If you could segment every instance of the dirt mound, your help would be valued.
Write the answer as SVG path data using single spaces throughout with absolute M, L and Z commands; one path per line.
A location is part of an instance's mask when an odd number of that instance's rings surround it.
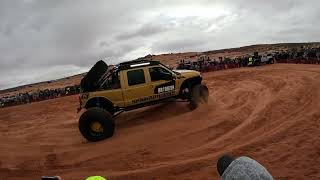
M 59 175 L 67 179 L 82 179 L 89 175 L 102 175 L 112 179 L 218 179 L 216 168 L 217 158 L 224 153 L 231 153 L 235 155 L 247 155 L 261 162 L 274 175 L 275 179 L 320 179 L 320 130 L 320 68 L 316 65 L 277 65 L 212 72 L 204 74 L 205 81 L 210 89 L 210 100 L 209 105 L 190 112 L 184 103 L 173 103 L 163 104 L 130 112 L 119 116 L 115 136 L 110 139 L 96 143 L 88 143 L 83 139 L 78 130 L 76 109 L 78 105 L 76 96 L 61 98 L 25 105 L 0 109 L 0 160 L 0 176 L 9 179 L 38 179 L 42 175 Z

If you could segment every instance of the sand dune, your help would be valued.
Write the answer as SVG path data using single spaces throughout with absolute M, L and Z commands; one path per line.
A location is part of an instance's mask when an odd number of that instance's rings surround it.
M 273 175 L 277 179 L 320 179 L 320 65 L 277 64 L 252 68 L 244 68 L 206 73 L 203 76 L 210 90 L 210 103 L 190 113 L 185 103 L 170 103 L 158 105 L 122 114 L 117 119 L 117 129 L 114 137 L 97 143 L 88 143 L 79 133 L 77 124 L 78 116 L 76 109 L 78 105 L 77 96 L 73 96 L 55 99 L 19 106 L 0 109 L 0 179 L 38 179 L 42 175 L 59 175 L 66 179 L 73 179 L 78 180 L 90 175 L 101 175 L 113 179 L 218 179 L 216 168 L 217 158 L 224 153 L 230 153 L 236 155 L 247 155 L 261 162 Z

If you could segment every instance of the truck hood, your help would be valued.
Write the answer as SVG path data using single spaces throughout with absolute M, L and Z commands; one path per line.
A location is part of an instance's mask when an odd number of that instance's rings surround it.
M 174 71 L 179 73 L 190 72 L 194 72 L 194 70 L 174 70 Z
M 192 70 L 174 70 L 174 71 L 179 73 L 183 76 L 186 77 L 190 77 L 201 76 L 200 72 Z

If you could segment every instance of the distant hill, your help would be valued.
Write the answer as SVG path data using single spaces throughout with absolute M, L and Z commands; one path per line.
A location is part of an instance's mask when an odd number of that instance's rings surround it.
M 268 44 L 260 44 L 240 47 L 234 48 L 216 50 L 201 52 L 196 52 L 174 53 L 167 54 L 153 55 L 148 55 L 144 57 L 142 57 L 139 59 L 156 60 L 160 61 L 164 64 L 172 66 L 176 66 L 179 61 L 183 59 L 188 60 L 195 60 L 201 55 L 206 55 L 210 57 L 212 59 L 217 59 L 220 57 L 227 57 L 231 58 L 248 54 L 252 54 L 256 51 L 260 53 L 273 52 L 289 49 L 294 48 L 301 48 L 301 46 L 308 46 L 312 47 L 316 46 L 320 46 L 320 42 L 311 42 L 309 43 L 290 43 Z
M 252 54 L 256 51 L 260 53 L 272 52 L 284 50 L 292 48 L 299 48 L 302 46 L 308 46 L 312 47 L 316 46 L 320 46 L 320 42 L 311 42 L 309 43 L 290 43 L 268 44 L 260 44 L 240 47 L 234 48 L 215 50 L 202 52 L 194 52 L 174 53 L 155 55 L 148 55 L 144 57 L 138 58 L 140 59 L 153 60 L 157 60 L 161 62 L 166 65 L 174 66 L 175 67 L 179 61 L 183 59 L 188 60 L 196 60 L 199 56 L 204 54 L 208 56 L 212 59 L 218 59 L 218 57 L 229 57 L 231 58 L 248 54 Z M 67 77 L 60 79 L 42 82 L 20 86 L 3 90 L 0 90 L 0 95 L 6 95 L 15 94 L 21 92 L 27 92 L 46 89 L 51 89 L 60 88 L 73 85 L 79 84 L 81 80 L 85 73 L 83 74 L 79 74 Z
M 81 80 L 85 73 L 81 74 L 79 74 L 63 78 L 54 80 L 46 81 L 30 84 L 20 86 L 7 89 L 3 90 L 0 90 L 0 97 L 2 96 L 9 95 L 26 92 L 37 91 L 39 88 L 39 90 L 50 89 L 62 88 L 68 86 L 76 85 L 79 84 L 80 80 Z

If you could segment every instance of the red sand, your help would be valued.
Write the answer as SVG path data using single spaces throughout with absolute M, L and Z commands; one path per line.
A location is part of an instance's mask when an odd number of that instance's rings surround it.
M 114 137 L 97 143 L 89 143 L 84 140 L 78 131 L 77 122 L 79 114 L 75 114 L 78 106 L 77 96 L 72 96 L 25 105 L 0 109 L 0 179 L 17 179 L 21 180 L 30 179 L 38 179 L 42 175 L 60 175 L 66 180 L 72 179 L 79 180 L 91 175 L 101 175 L 113 179 L 218 179 L 216 168 L 217 158 L 224 153 L 231 153 L 235 155 L 247 155 L 261 162 L 273 175 L 277 179 L 320 179 L 320 65 L 293 65 L 277 64 L 275 65 L 213 72 L 204 74 L 204 78 L 210 90 L 210 100 L 209 105 L 190 112 L 185 103 L 171 103 L 154 106 L 122 114 L 117 119 L 117 129 Z

